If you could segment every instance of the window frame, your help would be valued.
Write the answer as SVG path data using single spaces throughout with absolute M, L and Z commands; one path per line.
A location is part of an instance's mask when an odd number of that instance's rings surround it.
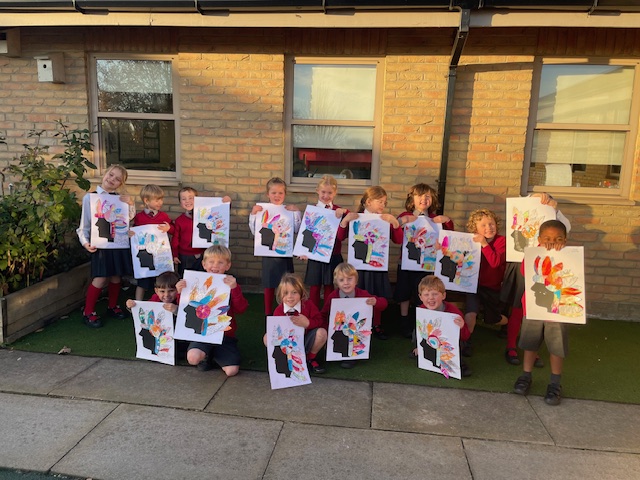
M 371 165 L 371 179 L 337 179 L 342 194 L 361 193 L 365 187 L 379 184 L 382 137 L 382 116 L 384 85 L 384 57 L 374 56 L 347 57 L 325 56 L 307 56 L 287 55 L 285 59 L 285 85 L 284 130 L 285 178 L 291 191 L 308 192 L 310 188 L 316 188 L 319 178 L 293 177 L 293 127 L 298 126 L 333 126 L 356 127 L 369 127 L 373 129 Z M 294 86 L 294 68 L 296 64 L 339 65 L 367 65 L 376 67 L 376 82 L 374 96 L 374 112 L 372 121 L 332 120 L 307 119 L 293 119 Z
M 139 170 L 127 168 L 128 174 L 128 183 L 152 183 L 169 186 L 179 184 L 181 177 L 180 113 L 178 59 L 175 55 L 136 54 L 122 53 L 90 53 L 89 58 L 89 73 L 88 78 L 89 84 L 91 124 L 95 126 L 92 132 L 92 140 L 94 147 L 94 162 L 98 168 L 97 175 L 101 177 L 107 169 L 105 148 L 100 139 L 99 128 L 100 121 L 105 118 L 112 119 L 157 120 L 174 121 L 175 172 L 146 170 Z M 134 60 L 167 61 L 171 62 L 172 97 L 173 113 L 105 112 L 101 112 L 98 107 L 97 60 Z
M 531 102 L 525 146 L 525 154 L 521 187 L 521 194 L 525 195 L 536 192 L 545 192 L 561 198 L 573 200 L 582 203 L 603 203 L 618 200 L 626 201 L 630 199 L 635 150 L 638 136 L 638 118 L 640 114 L 640 61 L 632 59 L 595 57 L 585 58 L 550 57 L 537 58 L 534 62 L 531 96 Z M 542 74 L 542 70 L 545 65 L 600 65 L 629 66 L 634 67 L 634 74 L 629 115 L 629 123 L 616 125 L 608 124 L 601 125 L 597 124 L 573 123 L 538 123 L 537 119 L 540 85 Z M 565 187 L 538 185 L 529 187 L 529 176 L 533 152 L 533 137 L 536 130 L 541 131 L 548 130 L 625 132 L 626 136 L 619 176 L 619 188 L 589 187 Z

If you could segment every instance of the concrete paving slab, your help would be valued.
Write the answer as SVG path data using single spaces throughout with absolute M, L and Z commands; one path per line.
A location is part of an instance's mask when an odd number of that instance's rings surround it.
M 393 479 L 430 478 L 463 480 L 471 477 L 460 439 L 404 433 L 294 424 L 286 423 L 264 477 L 265 480 L 288 478 L 299 480 L 336 479 Z
M 215 393 L 226 379 L 226 375 L 220 370 L 201 372 L 193 367 L 167 365 L 145 361 L 128 361 L 108 359 L 102 359 L 93 366 L 51 392 L 54 395 L 148 405 L 153 405 L 203 410 Z
M 0 349 L 0 390 L 8 392 L 43 394 L 49 393 L 52 389 L 85 370 L 101 359 L 96 358 L 36 353 L 12 350 Z
M 120 405 L 113 413 L 51 470 L 56 473 L 109 480 L 134 479 L 138 480 L 213 479 L 261 479 L 282 428 L 282 422 L 249 419 L 165 408 L 130 405 Z
M 243 371 L 238 376 L 227 380 L 205 411 L 252 417 L 282 420 L 297 422 L 365 428 L 370 427 L 371 399 L 371 384 L 364 382 L 358 382 L 312 377 L 312 384 L 298 387 L 275 390 L 271 390 L 268 373 Z
M 463 443 L 474 480 L 540 480 L 583 480 L 588 479 L 611 480 L 637 480 L 640 469 L 640 456 L 630 454 L 577 450 L 551 446 L 465 439 Z
M 420 386 L 374 383 L 373 392 L 372 427 L 378 429 L 500 440 L 507 440 L 548 444 L 553 443 L 542 424 L 524 397 L 509 394 L 472 391 Z
M 566 447 L 635 453 L 640 453 L 640 405 L 635 405 L 571 399 L 563 399 L 561 405 L 556 407 L 546 405 L 542 397 L 529 397 L 530 403 L 547 429 L 549 433 L 557 445 Z M 640 478 L 639 472 L 637 478 Z
M 97 402 L 0 393 L 0 417 L 2 425 L 0 439 L 0 466 L 8 468 L 41 471 L 47 471 L 81 440 L 89 432 L 111 412 L 115 409 L 116 405 Z

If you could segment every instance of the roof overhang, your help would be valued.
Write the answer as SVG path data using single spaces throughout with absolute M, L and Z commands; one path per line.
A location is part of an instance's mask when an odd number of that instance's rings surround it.
M 640 24 L 640 0 L 406 0 L 388 1 L 377 0 L 129 0 L 0 0 L 0 27 L 35 26 L 153 26 L 250 27 L 337 28 L 364 28 L 458 27 L 459 11 L 464 8 L 471 11 L 470 27 L 502 27 L 551 26 L 638 28 Z

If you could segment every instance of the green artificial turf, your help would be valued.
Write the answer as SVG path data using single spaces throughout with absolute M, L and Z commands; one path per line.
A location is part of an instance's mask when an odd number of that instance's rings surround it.
M 328 362 L 325 377 L 356 380 L 389 382 L 502 392 L 510 392 L 522 368 L 507 364 L 504 358 L 505 340 L 498 338 L 496 330 L 481 326 L 477 327 L 472 338 L 474 349 L 473 357 L 466 359 L 473 372 L 472 376 L 461 380 L 447 379 L 440 375 L 417 368 L 417 360 L 407 357 L 411 349 L 411 342 L 397 334 L 395 320 L 399 317 L 397 305 L 390 305 L 383 317 L 383 323 L 392 336 L 388 341 L 373 340 L 370 360 L 358 361 L 355 368 L 348 370 L 340 368 L 339 362 Z M 562 383 L 565 397 L 640 404 L 640 384 L 637 380 L 638 351 L 636 342 L 640 335 L 640 323 L 616 321 L 589 320 L 585 326 L 570 326 L 570 351 L 565 364 Z M 135 340 L 132 319 L 119 320 L 105 319 L 104 328 L 90 329 L 83 325 L 79 311 L 56 321 L 39 331 L 22 338 L 7 347 L 19 350 L 56 353 L 64 346 L 69 347 L 74 355 L 135 359 Z M 265 329 L 262 294 L 245 294 L 250 304 L 248 311 L 239 317 L 237 335 L 243 358 L 241 368 L 266 371 L 267 359 L 262 340 Z M 549 376 L 548 355 L 543 347 L 541 354 L 546 367 L 533 371 L 534 381 L 531 394 L 544 395 Z M 101 300 L 97 313 L 104 312 L 106 305 Z M 178 359 L 178 363 L 184 363 L 184 359 Z

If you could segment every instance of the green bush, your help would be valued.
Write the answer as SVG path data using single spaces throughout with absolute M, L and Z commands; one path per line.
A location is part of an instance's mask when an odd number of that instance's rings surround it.
M 64 152 L 46 160 L 49 147 L 40 144 L 45 131 L 31 131 L 28 136 L 33 140 L 32 145 L 25 144 L 23 153 L 1 171 L 3 189 L 0 203 L 0 286 L 4 294 L 17 290 L 40 280 L 45 276 L 71 267 L 68 262 L 61 266 L 59 259 L 72 257 L 84 261 L 87 253 L 78 255 L 77 242 L 73 233 L 79 222 L 81 210 L 75 193 L 68 188 L 68 183 L 72 178 L 78 186 L 85 191 L 89 189 L 90 183 L 84 176 L 88 168 L 96 168 L 84 155 L 93 150 L 89 130 L 69 130 L 67 126 L 58 120 L 56 136 L 65 148 Z M 3 190 L 7 177 L 13 184 L 8 193 Z

